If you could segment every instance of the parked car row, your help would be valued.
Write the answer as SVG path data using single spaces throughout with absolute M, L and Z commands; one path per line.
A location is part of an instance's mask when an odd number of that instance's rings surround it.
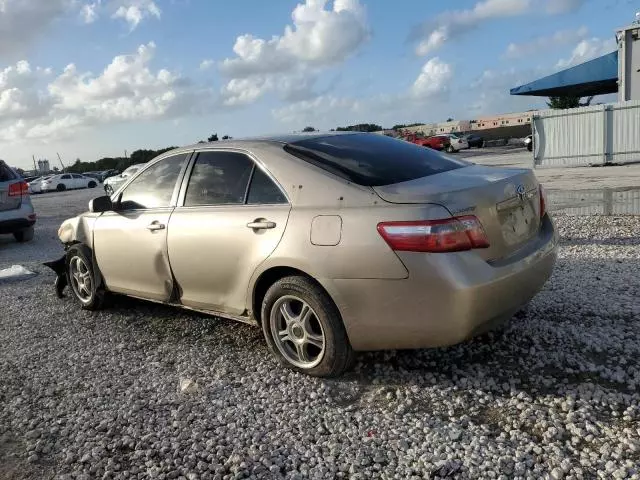
M 445 151 L 449 153 L 455 153 L 473 147 L 480 148 L 484 147 L 485 141 L 481 136 L 474 134 L 460 135 L 452 133 L 446 133 L 425 137 L 420 136 L 414 133 L 410 133 L 403 136 L 404 139 L 412 143 L 434 149 L 440 151 Z
M 99 184 L 97 179 L 80 174 L 64 173 L 63 174 L 49 175 L 37 178 L 28 183 L 27 183 L 29 193 L 42 193 L 54 191 L 63 191 L 72 189 L 89 188 L 95 188 Z

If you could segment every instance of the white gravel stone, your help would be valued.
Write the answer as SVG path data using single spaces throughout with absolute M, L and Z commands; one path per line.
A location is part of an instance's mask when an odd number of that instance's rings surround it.
M 640 274 L 640 218 L 558 216 L 561 244 L 556 272 L 542 292 L 502 330 L 449 348 L 402 352 L 359 353 L 356 368 L 340 379 L 326 380 L 308 377 L 282 369 L 270 355 L 257 328 L 130 299 L 115 297 L 109 310 L 93 313 L 83 311 L 69 299 L 57 300 L 50 285 L 54 276 L 38 263 L 61 254 L 54 235 L 61 219 L 87 204 L 77 191 L 35 199 L 40 221 L 34 245 L 0 244 L 0 269 L 19 263 L 39 274 L 23 282 L 0 284 L 0 373 L 0 479 L 8 465 L 14 478 L 220 478 L 430 478 L 440 474 L 455 478 L 640 478 L 639 458 L 640 380 Z

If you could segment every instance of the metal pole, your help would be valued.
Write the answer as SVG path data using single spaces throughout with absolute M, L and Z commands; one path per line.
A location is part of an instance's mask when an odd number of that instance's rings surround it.
M 59 154 L 59 153 L 56 152 L 57 155 L 60 163 L 62 167 L 63 171 L 63 173 L 66 173 L 66 169 Z
M 34 170 L 37 175 L 39 173 L 38 169 L 36 165 L 35 155 L 32 155 Z

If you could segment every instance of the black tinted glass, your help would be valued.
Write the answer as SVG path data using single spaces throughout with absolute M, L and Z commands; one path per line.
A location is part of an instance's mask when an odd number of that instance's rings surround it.
M 186 206 L 237 204 L 243 204 L 247 187 L 253 166 L 253 161 L 244 154 L 233 152 L 203 152 L 198 155 L 189 181 L 184 204 Z
M 70 179 L 72 178 L 71 175 L 63 175 L 62 174 L 61 179 Z
M 269 177 L 266 173 L 259 168 L 256 167 L 250 184 L 247 202 L 249 204 L 280 204 L 287 203 L 287 200 L 279 188 Z
M 398 183 L 432 175 L 469 165 L 469 163 L 448 157 L 434 150 L 405 141 L 377 134 L 350 134 L 319 137 L 294 142 L 283 147 L 288 153 L 359 185 L 368 186 L 377 186 Z
M 0 163 L 0 182 L 3 182 L 13 180 L 17 178 L 13 171 L 7 166 L 3 163 Z
M 121 209 L 134 209 L 157 208 L 169 206 L 174 189 L 187 154 L 180 154 L 163 159 L 153 165 L 142 173 L 124 189 L 121 199 Z

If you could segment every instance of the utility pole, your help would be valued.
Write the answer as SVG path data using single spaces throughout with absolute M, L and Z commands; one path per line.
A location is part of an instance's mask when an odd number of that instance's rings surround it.
M 59 153 L 56 152 L 57 155 L 60 163 L 62 167 L 63 171 L 63 173 L 66 173 L 66 169 L 59 154 Z
M 34 169 L 36 176 L 39 172 L 38 169 L 36 165 L 35 155 L 32 155 Z

